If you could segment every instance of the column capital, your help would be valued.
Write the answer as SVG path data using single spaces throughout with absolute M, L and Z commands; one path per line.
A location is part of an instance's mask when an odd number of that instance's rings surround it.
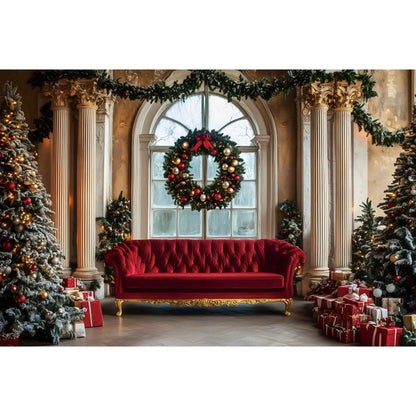
M 59 108 L 69 107 L 69 99 L 71 95 L 71 82 L 66 79 L 62 79 L 57 82 L 52 84 L 45 84 L 42 90 L 45 96 L 51 97 L 52 106 L 52 110 Z
M 80 79 L 71 81 L 71 90 L 70 94 L 75 97 L 77 108 L 88 107 L 92 107 L 97 109 L 102 100 L 104 99 L 105 95 L 102 91 L 98 90 L 97 85 L 98 80 L 95 78 L 93 79 Z
M 333 106 L 335 110 L 344 109 L 348 109 L 352 110 L 354 103 L 361 95 L 362 90 L 361 87 L 361 82 L 357 82 L 354 84 L 349 84 L 345 81 L 337 81 L 334 86 L 333 99 Z
M 334 86 L 333 82 L 327 82 L 323 83 L 319 82 L 315 82 L 303 87 L 303 94 L 305 98 L 305 106 L 309 109 L 316 107 L 322 106 L 329 107 L 332 102 L 333 90 Z

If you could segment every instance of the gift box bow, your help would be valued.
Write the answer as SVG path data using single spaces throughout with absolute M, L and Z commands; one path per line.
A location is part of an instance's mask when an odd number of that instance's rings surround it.
M 395 327 L 396 325 L 394 321 L 393 321 L 391 317 L 388 317 L 380 319 L 378 323 L 376 323 L 373 321 L 369 321 L 366 326 L 366 330 L 370 325 L 372 325 L 376 327 Z

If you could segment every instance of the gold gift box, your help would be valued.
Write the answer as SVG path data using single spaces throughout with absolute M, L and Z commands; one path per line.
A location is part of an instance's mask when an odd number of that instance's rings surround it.
M 330 271 L 330 273 L 329 277 L 331 280 L 342 281 L 348 281 L 349 279 L 350 274 L 349 272 L 345 272 L 334 270 L 336 271 Z
M 403 315 L 403 324 L 406 329 L 413 332 L 416 331 L 416 314 L 409 314 L 407 315 Z

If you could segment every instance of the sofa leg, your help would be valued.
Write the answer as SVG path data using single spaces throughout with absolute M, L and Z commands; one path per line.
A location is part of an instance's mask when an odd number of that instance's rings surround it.
M 282 301 L 285 303 L 285 312 L 284 312 L 286 316 L 290 316 L 291 314 L 288 310 L 291 305 L 293 302 L 293 298 L 289 298 L 291 299 L 286 299 Z
M 116 312 L 116 316 L 121 317 L 122 315 L 122 305 L 124 301 L 125 300 L 119 299 L 115 299 L 116 308 L 118 309 L 117 314 Z

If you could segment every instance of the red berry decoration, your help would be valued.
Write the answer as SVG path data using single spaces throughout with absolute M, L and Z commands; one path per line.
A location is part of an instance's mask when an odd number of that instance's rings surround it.
M 178 166 L 179 169 L 182 170 L 185 168 L 185 164 L 183 163 L 179 163 Z
M 12 248 L 12 243 L 10 241 L 6 241 L 2 243 L 2 248 L 6 251 L 10 251 Z
M 214 194 L 215 201 L 216 200 L 221 200 L 222 197 L 221 194 L 218 193 Z
M 2 276 L 1 274 L 0 276 L 0 284 L 1 282 L 3 277 Z
M 30 197 L 25 197 L 23 200 L 23 204 L 28 205 L 32 203 L 30 202 L 32 202 Z
M 181 155 L 182 160 L 183 159 L 186 159 L 187 157 L 187 156 L 185 153 Z
M 199 188 L 195 188 L 194 193 L 196 195 L 200 195 L 201 191 Z
M 395 275 L 393 279 L 396 283 L 397 282 L 401 279 L 401 276 L 399 275 Z
M 22 294 L 20 294 L 17 298 L 17 302 L 20 303 L 26 302 L 25 301 L 26 299 L 24 295 Z
M 232 156 L 230 156 L 229 159 L 232 160 L 235 158 Z
M 187 202 L 187 198 L 186 197 L 182 197 L 181 200 L 182 203 L 186 203 Z
M 15 183 L 13 182 L 7 182 L 6 184 L 6 188 L 10 191 L 16 190 L 15 189 Z
M 389 202 L 388 204 L 388 208 L 391 208 L 396 206 L 396 203 L 394 202 Z
M 213 156 L 217 155 L 217 149 L 216 151 L 215 149 L 211 151 L 211 155 Z

